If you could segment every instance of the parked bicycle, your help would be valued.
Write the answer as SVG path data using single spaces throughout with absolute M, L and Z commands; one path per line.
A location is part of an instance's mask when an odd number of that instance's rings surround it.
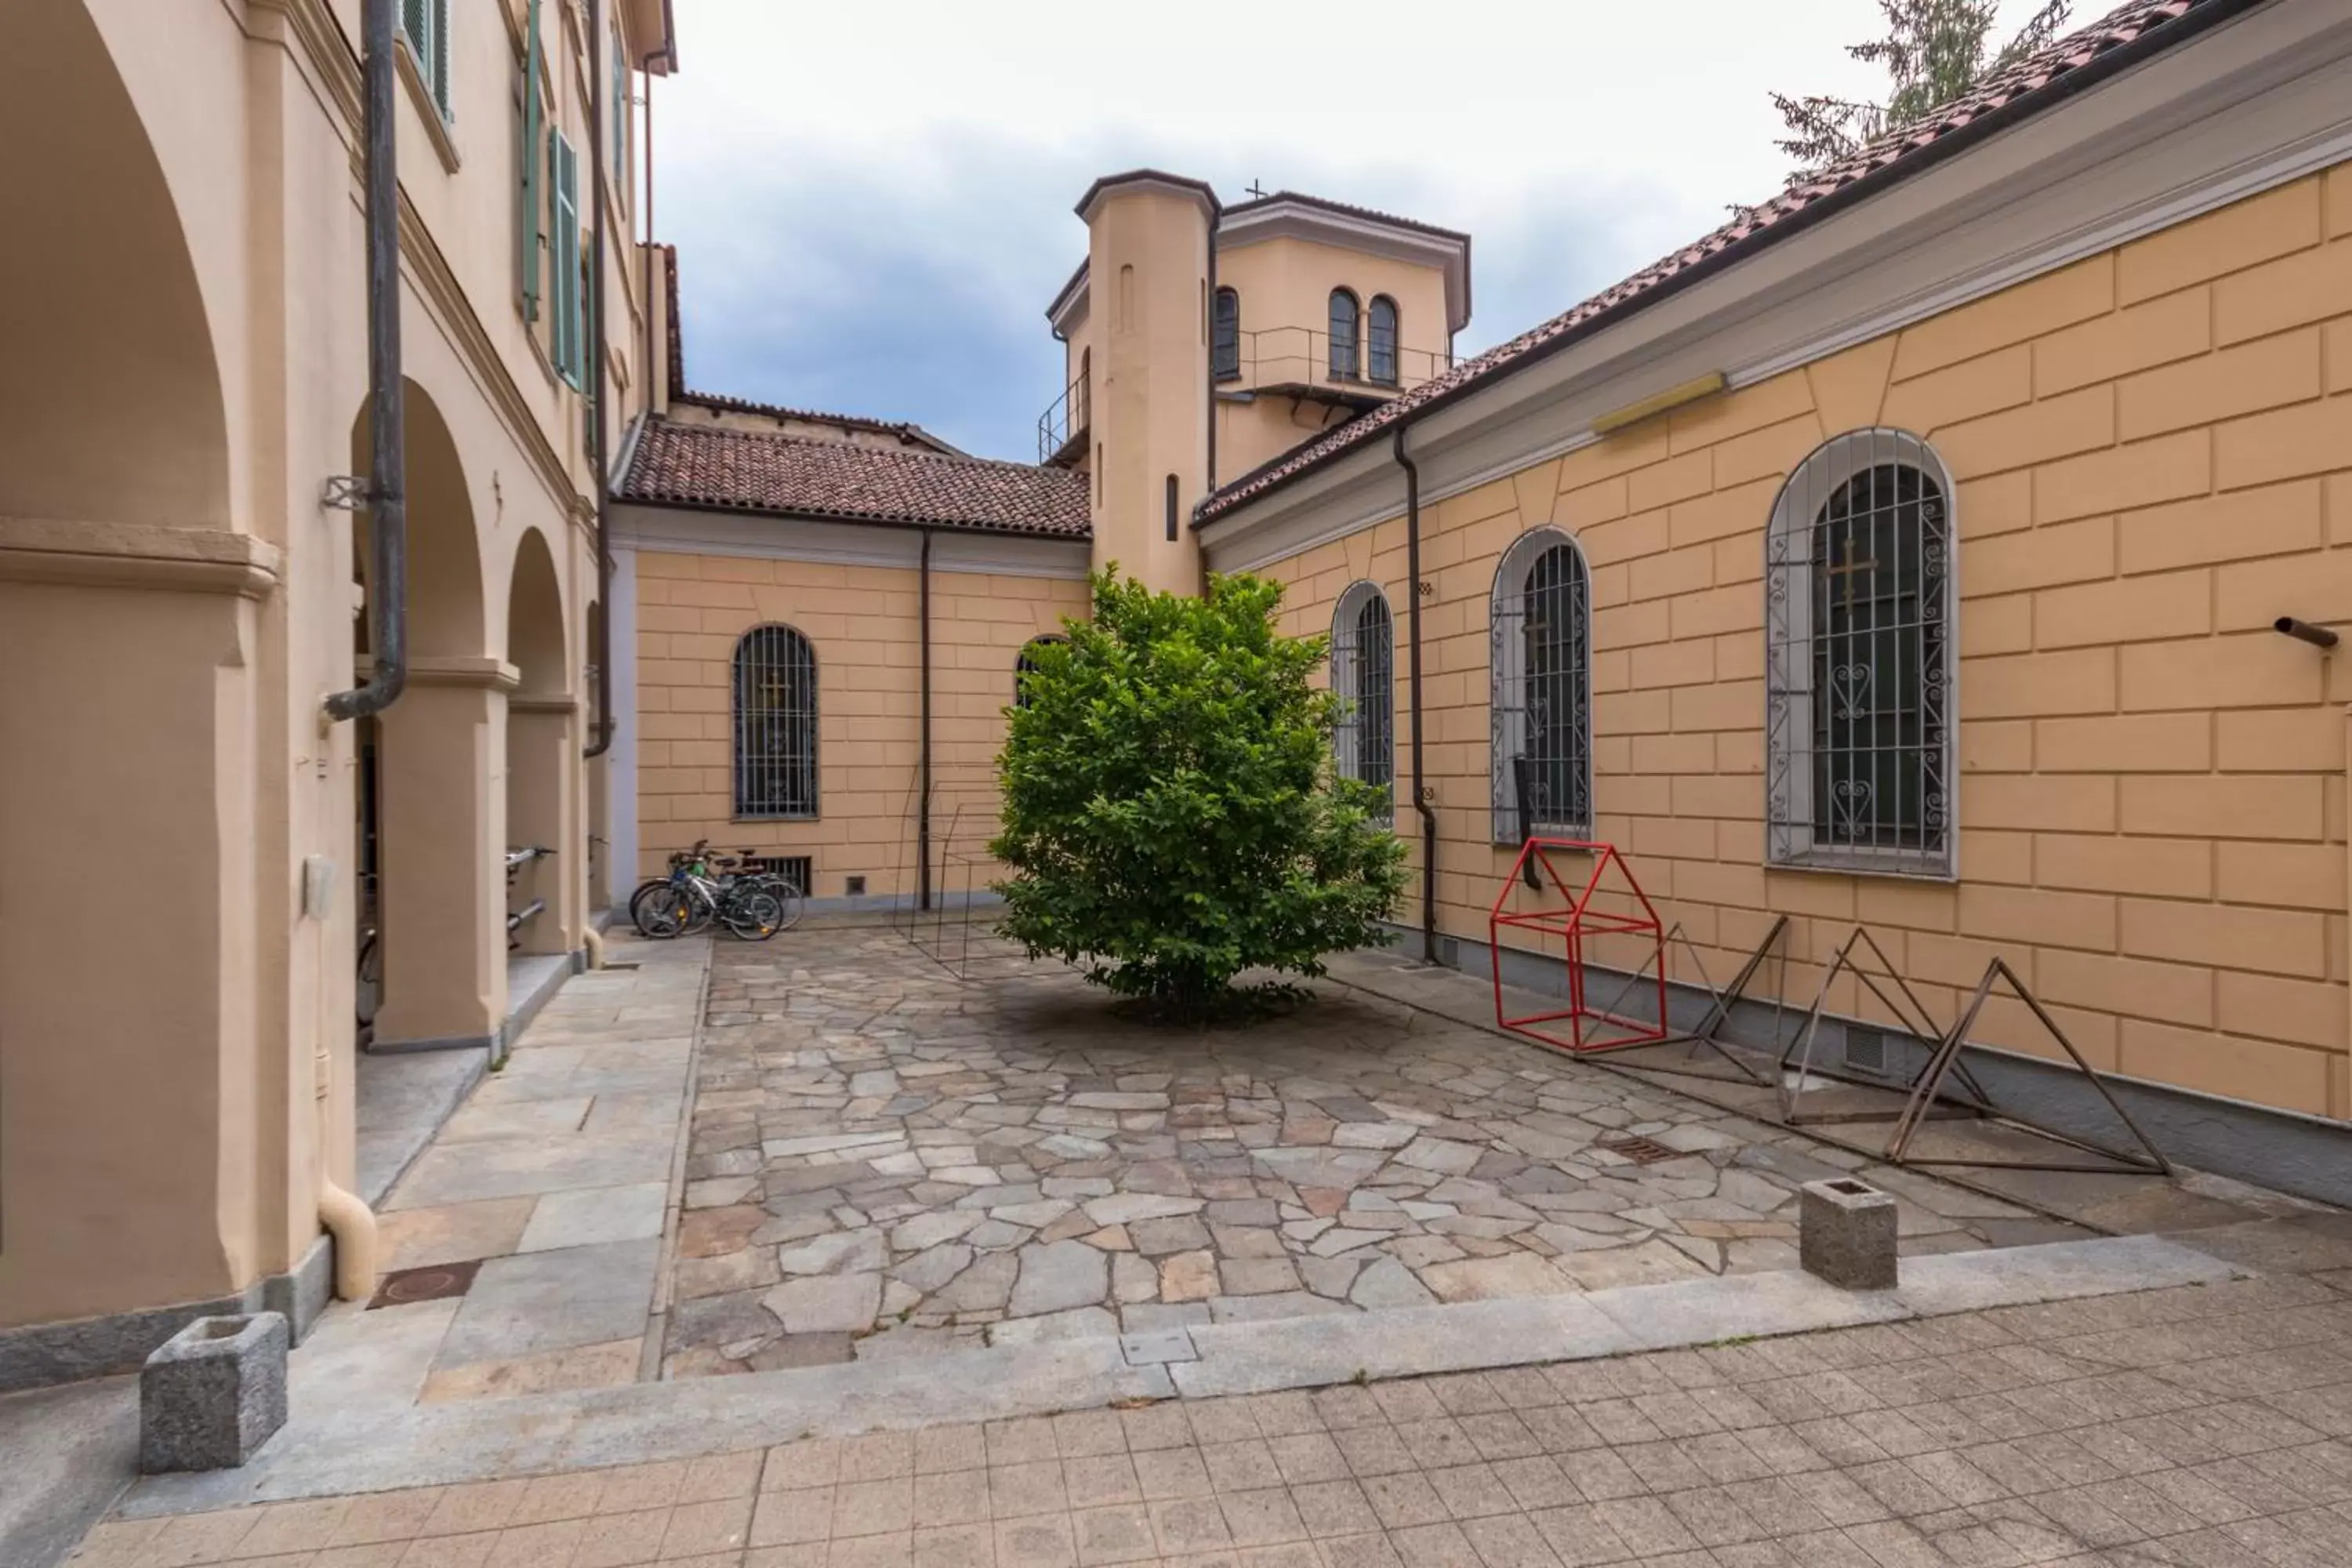
M 732 857 L 709 853 L 709 840 L 700 840 L 689 850 L 671 855 L 669 875 L 642 882 L 630 897 L 630 917 L 638 932 L 651 939 L 665 940 L 706 930 L 715 921 L 741 940 L 763 941 L 798 922 L 804 909 L 804 895 L 794 879 L 779 872 L 745 870 L 751 851 Z

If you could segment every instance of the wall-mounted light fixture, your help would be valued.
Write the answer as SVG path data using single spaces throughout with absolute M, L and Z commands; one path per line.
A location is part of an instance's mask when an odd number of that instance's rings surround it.
M 2311 624 L 2291 616 L 2280 616 L 2272 624 L 2274 631 L 2326 650 L 2334 648 L 2339 641 L 2339 634 L 2334 630 Z
M 1590 426 L 1595 435 L 1604 436 L 1673 408 L 1724 391 L 1728 380 L 1722 371 L 1714 371 L 1595 418 Z

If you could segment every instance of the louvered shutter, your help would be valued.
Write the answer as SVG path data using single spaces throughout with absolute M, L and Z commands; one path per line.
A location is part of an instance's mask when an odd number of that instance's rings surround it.
M 526 322 L 539 320 L 541 282 L 539 146 L 541 140 L 540 80 L 541 76 L 540 17 L 541 0 L 528 0 L 526 52 L 522 85 L 520 212 L 518 222 L 518 262 L 522 314 Z
M 628 182 L 627 155 L 631 112 L 629 64 L 617 34 L 614 39 L 612 119 L 612 161 L 615 185 L 625 189 Z
M 576 388 L 581 383 L 582 327 L 580 318 L 579 234 L 576 153 L 559 130 L 551 135 L 555 310 L 554 334 L 556 369 Z
M 448 35 L 449 0 L 431 0 L 431 83 L 436 100 L 445 120 L 452 119 Z

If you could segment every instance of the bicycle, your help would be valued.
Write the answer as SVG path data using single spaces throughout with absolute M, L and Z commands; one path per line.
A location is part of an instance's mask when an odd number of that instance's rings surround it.
M 665 940 L 705 930 L 716 921 L 740 940 L 765 941 L 799 921 L 805 900 L 793 880 L 772 872 L 744 873 L 736 868 L 743 858 L 710 857 L 707 840 L 700 840 L 688 851 L 671 855 L 669 876 L 646 880 L 631 895 L 630 916 L 638 931 L 653 940 Z

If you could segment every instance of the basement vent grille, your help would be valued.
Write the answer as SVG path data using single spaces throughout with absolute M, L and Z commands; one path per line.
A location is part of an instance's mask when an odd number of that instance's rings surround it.
M 812 858 L 808 856 L 791 857 L 756 857 L 748 858 L 743 862 L 745 870 L 779 875 L 788 879 L 805 897 L 809 891 L 812 876 Z
M 1844 1032 L 1844 1063 L 1849 1069 L 1870 1076 L 1884 1077 L 1887 1070 L 1886 1037 L 1878 1029 L 1849 1026 Z
M 1646 1136 L 1623 1136 L 1595 1141 L 1594 1147 L 1643 1165 L 1681 1157 L 1684 1152 L 1675 1150 Z

